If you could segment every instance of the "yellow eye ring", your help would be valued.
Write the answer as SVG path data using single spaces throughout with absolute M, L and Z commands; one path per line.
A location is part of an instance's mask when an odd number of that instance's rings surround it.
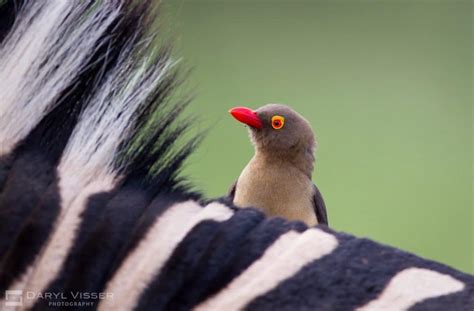
M 276 115 L 272 117 L 271 124 L 274 129 L 279 129 L 283 128 L 285 120 L 286 119 L 282 116 L 281 116 Z

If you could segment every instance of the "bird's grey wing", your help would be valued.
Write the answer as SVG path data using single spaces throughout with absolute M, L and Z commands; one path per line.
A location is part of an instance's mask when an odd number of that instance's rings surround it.
M 237 180 L 230 186 L 227 197 L 228 198 L 232 201 L 233 201 L 235 194 L 237 182 Z
M 314 211 L 315 211 L 318 222 L 318 224 L 323 224 L 328 225 L 328 219 L 325 205 L 324 200 L 319 190 L 316 185 L 312 185 L 314 186 L 313 203 Z

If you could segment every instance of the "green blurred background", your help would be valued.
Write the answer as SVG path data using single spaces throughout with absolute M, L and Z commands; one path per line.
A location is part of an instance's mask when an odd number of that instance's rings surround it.
M 193 68 L 187 87 L 194 88 L 196 97 L 188 111 L 200 118 L 196 129 L 212 128 L 204 142 L 187 163 L 185 172 L 208 197 L 222 196 L 253 154 L 245 128 L 230 117 L 227 111 L 232 106 L 244 105 L 255 108 L 267 103 L 276 102 L 290 105 L 310 121 L 318 138 L 317 162 L 313 178 L 326 198 L 331 228 L 376 240 L 452 266 L 474 274 L 474 239 L 472 147 L 473 143 L 472 80 L 473 5 L 471 1 L 306 1 L 197 1 L 170 0 L 164 3 L 164 13 L 176 42 L 176 54 L 182 57 L 186 65 Z

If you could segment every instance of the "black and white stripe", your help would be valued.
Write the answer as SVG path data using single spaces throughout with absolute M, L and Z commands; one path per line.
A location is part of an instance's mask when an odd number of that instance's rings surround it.
M 332 231 L 325 227 L 307 228 L 303 223 L 265 217 L 254 209 L 238 210 L 225 200 L 205 202 L 178 177 L 181 164 L 193 149 L 198 138 L 178 149 L 176 142 L 187 126 L 177 118 L 188 101 L 176 99 L 171 93 L 178 83 L 177 62 L 172 60 L 167 46 L 153 51 L 158 33 L 149 31 L 155 22 L 157 9 L 151 1 L 114 0 L 94 1 L 21 1 L 7 0 L 0 3 L 0 190 L 0 309 L 23 308 L 50 309 L 57 300 L 41 298 L 24 299 L 21 307 L 11 307 L 6 304 L 5 290 L 22 290 L 37 293 L 62 293 L 68 302 L 93 302 L 84 308 L 107 310 L 149 309 L 154 310 L 407 310 L 474 310 L 474 278 L 451 268 L 375 242 Z M 95 299 L 73 297 L 76 292 L 109 293 L 114 297 Z

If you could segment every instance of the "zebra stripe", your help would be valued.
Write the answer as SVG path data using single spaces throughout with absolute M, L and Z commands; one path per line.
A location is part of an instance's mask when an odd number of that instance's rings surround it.
M 203 208 L 195 202 L 191 201 L 182 203 L 173 206 L 162 215 L 151 228 L 134 251 L 128 255 L 123 264 L 109 282 L 106 288 L 106 292 L 110 292 L 121 298 L 114 300 L 104 300 L 99 306 L 99 310 L 107 310 L 119 308 L 125 310 L 133 309 L 137 304 L 141 293 L 159 272 L 180 241 L 188 234 L 191 229 L 202 221 L 211 220 L 221 222 L 230 218 L 233 214 L 231 210 L 227 207 L 217 203 L 212 203 Z
M 216 310 L 474 310 L 474 277 L 445 266 L 375 242 L 334 231 L 324 226 L 309 228 L 301 222 L 291 222 L 278 218 L 267 218 L 255 209 L 237 209 L 224 199 L 205 203 L 199 194 L 193 193 L 178 175 L 181 164 L 194 147 L 196 139 L 179 150 L 175 143 L 186 127 L 176 119 L 188 101 L 171 102 L 171 93 L 177 82 L 176 62 L 169 57 L 169 49 L 165 47 L 153 53 L 151 44 L 158 34 L 147 34 L 156 16 L 151 1 L 106 0 L 102 1 L 22 1 L 6 0 L 0 7 L 0 79 L 0 114 L 0 310 L 43 309 L 66 307 L 97 309 Z M 24 290 L 22 305 L 14 305 L 6 290 Z M 103 293 L 103 297 L 83 297 L 77 293 Z M 44 293 L 60 293 L 63 298 L 44 297 Z
M 42 292 L 46 291 L 47 287 L 54 279 L 62 267 L 67 256 L 71 250 L 80 221 L 80 216 L 84 211 L 86 207 L 85 203 L 90 195 L 103 191 L 109 191 L 112 187 L 110 180 L 105 179 L 94 183 L 89 184 L 77 197 L 65 213 L 61 213 L 59 217 L 60 223 L 57 225 L 48 242 L 45 246 L 37 261 L 33 265 L 34 269 L 32 274 L 26 276 L 29 280 L 25 287 L 29 290 L 35 292 Z M 27 301 L 26 307 L 32 307 L 36 300 L 32 299 Z M 18 288 L 10 288 L 13 290 Z
M 265 294 L 282 282 L 296 273 L 304 266 L 309 263 L 331 253 L 336 248 L 338 243 L 334 236 L 316 229 L 309 229 L 302 233 L 291 231 L 279 237 L 265 252 L 261 258 L 257 260 L 246 270 L 238 277 L 233 280 L 228 286 L 215 296 L 196 307 L 198 311 L 211 310 L 242 309 L 251 301 L 257 297 Z
M 389 283 L 382 293 L 374 300 L 369 302 L 368 304 L 357 309 L 357 311 L 395 310 L 406 310 L 417 303 L 425 299 L 454 293 L 460 291 L 464 288 L 464 284 L 453 278 L 447 275 L 425 269 L 415 268 L 408 268 L 398 273 Z

